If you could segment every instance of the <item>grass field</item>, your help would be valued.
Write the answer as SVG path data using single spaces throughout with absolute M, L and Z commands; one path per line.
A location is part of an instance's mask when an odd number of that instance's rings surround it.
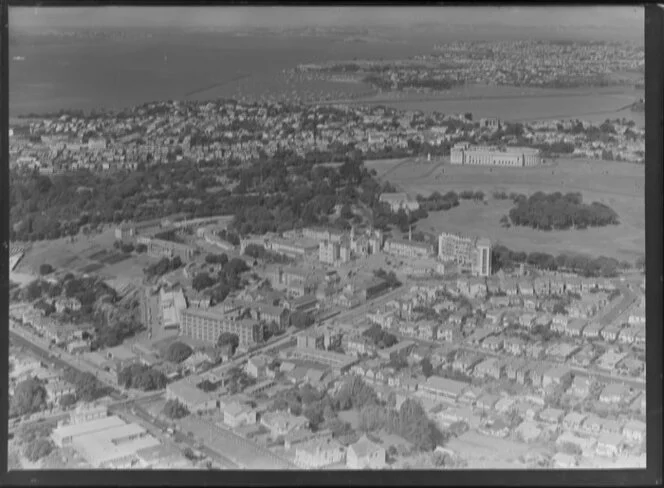
M 435 191 L 442 193 L 449 191 L 480 190 L 487 194 L 488 205 L 463 201 L 458 207 L 446 212 L 432 212 L 427 219 L 418 222 L 418 230 L 438 233 L 443 230 L 485 236 L 514 250 L 530 252 L 535 250 L 555 254 L 566 251 L 609 256 L 630 261 L 645 253 L 645 218 L 644 167 L 626 163 L 601 161 L 563 160 L 533 168 L 509 168 L 453 166 L 445 162 L 415 163 L 407 160 L 366 161 L 368 169 L 376 169 L 379 178 L 385 179 L 414 197 L 418 194 L 426 196 Z M 583 230 L 545 232 L 523 227 L 502 228 L 498 220 L 511 209 L 511 201 L 495 201 L 491 196 L 494 191 L 517 192 L 529 195 L 537 191 L 552 192 L 581 192 L 586 203 L 597 201 L 607 204 L 619 214 L 620 225 Z

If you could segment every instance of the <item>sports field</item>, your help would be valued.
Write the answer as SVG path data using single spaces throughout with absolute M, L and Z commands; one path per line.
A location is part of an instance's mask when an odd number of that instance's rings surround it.
M 370 161 L 365 163 L 369 169 L 376 169 L 378 177 L 388 181 L 414 197 L 418 194 L 426 196 L 436 191 L 444 194 L 449 191 L 480 190 L 487 196 L 487 204 L 464 201 L 457 207 L 448 211 L 431 212 L 428 218 L 418 222 L 418 230 L 437 233 L 443 230 L 485 236 L 514 250 L 547 252 L 554 254 L 561 252 L 575 252 L 609 256 L 630 261 L 645 253 L 645 218 L 644 167 L 628 163 L 579 160 L 561 160 L 534 168 L 512 168 L 453 166 L 444 161 L 430 163 L 402 160 Z M 552 192 L 581 192 L 585 202 L 599 201 L 608 205 L 619 214 L 620 225 L 595 229 L 545 232 L 523 227 L 501 228 L 499 220 L 512 206 L 510 201 L 493 200 L 492 195 L 496 191 L 515 192 L 529 195 L 537 191 Z

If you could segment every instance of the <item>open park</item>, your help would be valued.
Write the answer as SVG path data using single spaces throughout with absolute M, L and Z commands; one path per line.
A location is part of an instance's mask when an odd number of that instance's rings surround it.
M 418 195 L 427 196 L 435 191 L 444 194 L 450 191 L 460 192 L 465 190 L 482 191 L 485 195 L 485 202 L 461 200 L 459 206 L 446 211 L 429 212 L 429 217 L 418 222 L 416 228 L 427 233 L 454 232 L 486 237 L 515 251 L 537 251 L 555 254 L 564 252 L 588 254 L 594 256 L 602 255 L 631 262 L 645 253 L 645 179 L 643 166 L 622 162 L 576 159 L 547 160 L 546 164 L 535 167 L 512 168 L 489 166 L 455 166 L 444 159 L 430 162 L 417 162 L 412 159 L 366 161 L 366 168 L 376 170 L 378 177 L 414 197 Z M 495 200 L 492 195 L 496 191 L 522 193 L 529 196 L 538 191 L 553 193 L 581 192 L 584 203 L 599 202 L 608 205 L 618 214 L 620 224 L 579 230 L 540 231 L 526 227 L 502 227 L 500 220 L 513 206 L 511 200 Z

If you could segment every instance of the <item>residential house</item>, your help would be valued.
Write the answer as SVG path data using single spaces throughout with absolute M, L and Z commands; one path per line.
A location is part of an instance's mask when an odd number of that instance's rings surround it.
M 297 445 L 295 451 L 295 464 L 302 469 L 318 469 L 327 466 L 344 462 L 346 455 L 346 448 L 340 443 L 334 439 L 329 437 L 323 438 L 315 438 Z
M 488 350 L 492 352 L 496 352 L 502 348 L 504 340 L 502 337 L 494 336 L 490 336 L 483 340 L 481 344 L 482 349 Z
M 560 333 L 565 333 L 569 320 L 568 316 L 560 314 L 556 314 L 552 318 L 550 327 L 552 331 Z
M 510 430 L 510 426 L 504 421 L 500 418 L 494 418 L 496 419 L 491 419 L 478 429 L 480 433 L 494 437 L 504 438 L 508 435 Z
M 583 329 L 583 337 L 587 339 L 596 339 L 599 337 L 604 326 L 598 322 L 591 322 L 588 326 Z
M 287 434 L 299 430 L 304 430 L 308 428 L 309 422 L 307 418 L 303 416 L 293 416 L 290 412 L 280 411 L 275 411 L 273 412 L 266 412 L 261 416 L 260 423 L 268 429 L 273 438 L 286 435 Z
M 479 397 L 475 403 L 475 407 L 481 410 L 486 411 L 492 411 L 496 404 L 500 399 L 500 397 L 496 395 L 485 394 Z
M 570 469 L 576 467 L 577 463 L 576 459 L 573 455 L 562 453 L 564 452 L 558 452 L 552 457 L 551 461 L 552 467 L 559 469 Z
M 246 367 L 246 373 L 250 376 L 256 379 L 266 376 L 268 367 L 272 360 L 269 357 L 262 355 L 251 357 L 247 362 Z
M 457 327 L 451 325 L 445 325 L 437 329 L 437 339 L 448 342 L 456 342 L 460 340 L 462 336 L 461 330 Z
M 597 353 L 592 345 L 586 345 L 576 352 L 571 359 L 572 364 L 586 368 L 590 366 L 597 357 Z
M 440 399 L 457 400 L 463 392 L 468 386 L 468 384 L 463 382 L 451 380 L 437 376 L 432 376 L 427 379 L 425 383 L 420 386 L 418 391 L 424 396 L 434 399 Z
M 545 346 L 541 344 L 537 343 L 528 343 L 525 347 L 525 355 L 532 359 L 539 359 L 543 357 L 545 350 Z
M 349 446 L 346 455 L 346 466 L 350 469 L 383 469 L 386 465 L 386 450 L 381 446 L 371 441 L 364 434 L 357 442 Z
M 519 369 L 523 367 L 526 363 L 526 361 L 521 359 L 515 359 L 507 362 L 505 366 L 505 374 L 507 378 L 515 382 L 517 378 L 517 373 Z
M 566 326 L 564 330 L 564 334 L 573 337 L 581 337 L 582 333 L 588 322 L 584 319 L 577 318 L 569 321 Z
M 547 386 L 552 385 L 559 385 L 564 383 L 572 378 L 572 373 L 570 369 L 566 367 L 560 366 L 558 367 L 554 367 L 548 370 L 543 374 L 542 379 L 542 386 L 546 388 Z
M 623 428 L 623 436 L 627 441 L 636 443 L 641 442 L 646 439 L 646 423 L 639 420 L 632 419 L 627 422 Z
M 595 383 L 593 379 L 588 377 L 577 376 L 573 378 L 572 383 L 569 389 L 568 388 L 568 393 L 578 398 L 584 399 L 589 396 Z
M 547 408 L 540 412 L 539 411 L 539 416 L 540 420 L 546 423 L 556 425 L 560 424 L 562 420 L 565 415 L 565 411 L 561 409 L 551 408 Z
M 53 382 L 49 382 L 44 385 L 44 388 L 46 392 L 46 399 L 48 404 L 53 405 L 58 405 L 61 400 L 65 395 L 69 395 L 76 396 L 76 390 L 75 386 L 69 383 L 64 381 L 57 380 Z
M 252 425 L 256 423 L 257 419 L 257 413 L 251 406 L 237 402 L 232 402 L 223 408 L 224 424 L 233 428 L 239 427 L 243 425 Z
M 633 389 L 625 385 L 618 383 L 613 383 L 606 386 L 602 391 L 599 397 L 600 402 L 611 404 L 619 404 L 630 400 L 633 396 Z
M 617 434 L 604 433 L 600 435 L 597 441 L 596 450 L 597 454 L 601 456 L 613 457 L 619 454 L 624 449 L 624 440 L 621 435 Z
M 581 427 L 584 421 L 587 417 L 587 414 L 572 411 L 563 417 L 562 423 L 564 428 L 570 431 L 578 431 Z
M 216 409 L 218 405 L 216 397 L 196 387 L 194 378 L 190 377 L 185 379 L 168 384 L 166 388 L 166 396 L 167 400 L 176 400 L 187 408 L 192 413 L 209 411 Z
M 530 420 L 525 420 L 516 428 L 515 432 L 518 437 L 525 442 L 528 443 L 536 441 L 540 437 L 542 430 L 538 427 L 536 423 Z
M 600 335 L 605 341 L 610 342 L 615 342 L 618 337 L 622 328 L 618 325 L 609 325 L 600 330 Z
M 477 354 L 461 354 L 456 357 L 452 364 L 452 369 L 459 372 L 466 373 L 472 371 L 475 366 L 481 362 L 484 358 L 484 356 Z
M 499 379 L 504 369 L 504 364 L 496 358 L 488 358 L 476 365 L 473 371 L 473 375 L 480 378 L 489 377 Z
M 525 341 L 518 337 L 509 337 L 504 340 L 503 348 L 504 346 L 505 351 L 513 355 L 518 356 L 524 352 L 525 348 Z

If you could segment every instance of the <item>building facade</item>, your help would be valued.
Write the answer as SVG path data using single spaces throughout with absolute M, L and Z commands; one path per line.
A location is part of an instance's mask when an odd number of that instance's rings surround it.
M 502 149 L 497 147 L 485 146 L 472 146 L 466 142 L 456 143 L 451 150 L 451 164 L 464 165 L 478 165 L 491 166 L 518 167 L 535 166 L 541 164 L 541 155 L 538 149 L 522 147 L 510 147 Z
M 226 332 L 236 334 L 239 339 L 240 348 L 263 342 L 264 332 L 263 326 L 258 321 L 250 319 L 238 319 L 233 315 L 220 312 L 201 309 L 186 309 L 181 311 L 181 325 L 180 330 L 182 335 L 210 343 L 216 343 L 221 333 Z

